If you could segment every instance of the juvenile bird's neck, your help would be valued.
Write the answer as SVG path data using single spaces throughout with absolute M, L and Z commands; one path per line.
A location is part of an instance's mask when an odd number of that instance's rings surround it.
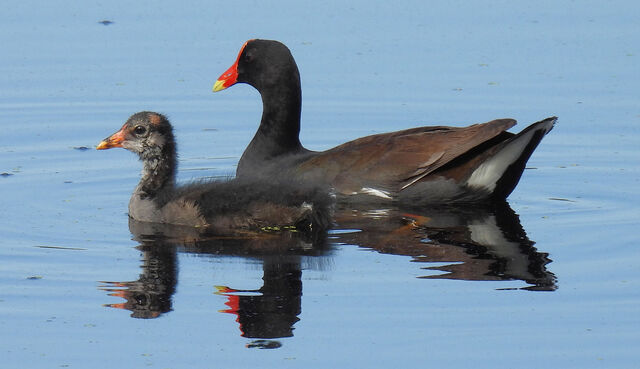
M 176 163 L 175 144 L 168 143 L 161 147 L 148 148 L 140 157 L 143 162 L 143 168 L 141 174 L 141 179 L 134 193 L 142 199 L 158 197 L 161 193 L 174 189 L 175 185 Z

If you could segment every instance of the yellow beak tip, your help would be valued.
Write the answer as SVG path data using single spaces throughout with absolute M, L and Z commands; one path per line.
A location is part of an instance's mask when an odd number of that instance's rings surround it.
M 222 80 L 217 80 L 214 85 L 212 90 L 213 92 L 217 92 L 226 88 L 225 86 L 224 88 L 224 81 Z

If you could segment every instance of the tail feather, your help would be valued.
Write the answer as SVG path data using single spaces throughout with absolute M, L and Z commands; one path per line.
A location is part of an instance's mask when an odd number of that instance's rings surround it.
M 493 149 L 493 155 L 487 160 L 477 167 L 471 174 L 466 183 L 470 187 L 480 188 L 492 193 L 492 197 L 496 199 L 505 199 L 513 190 L 519 181 L 524 170 L 527 162 L 533 152 L 542 139 L 553 127 L 557 119 L 556 117 L 551 117 L 531 125 L 519 133 L 502 142 Z

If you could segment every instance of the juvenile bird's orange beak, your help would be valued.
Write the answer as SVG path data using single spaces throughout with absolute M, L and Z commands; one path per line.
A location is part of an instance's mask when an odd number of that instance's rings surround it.
M 113 148 L 122 147 L 122 143 L 125 138 L 125 128 L 123 125 L 122 129 L 100 142 L 96 147 L 97 150 L 103 150 Z

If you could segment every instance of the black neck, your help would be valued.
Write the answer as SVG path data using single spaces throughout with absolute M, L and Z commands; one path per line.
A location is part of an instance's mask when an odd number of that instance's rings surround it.
M 264 137 L 274 144 L 274 155 L 279 155 L 279 150 L 286 152 L 301 148 L 301 144 L 299 140 L 301 109 L 302 102 L 300 81 L 296 74 L 297 78 L 293 78 L 274 85 L 261 91 L 261 95 L 263 103 L 263 112 L 260 126 L 255 137 Z
M 245 150 L 238 164 L 238 175 L 247 170 L 253 170 L 260 166 L 266 161 L 282 155 L 294 154 L 306 151 L 301 144 L 299 139 L 301 108 L 301 92 L 299 76 L 296 77 L 260 90 L 263 103 L 263 112 L 260 126 L 251 142 Z

